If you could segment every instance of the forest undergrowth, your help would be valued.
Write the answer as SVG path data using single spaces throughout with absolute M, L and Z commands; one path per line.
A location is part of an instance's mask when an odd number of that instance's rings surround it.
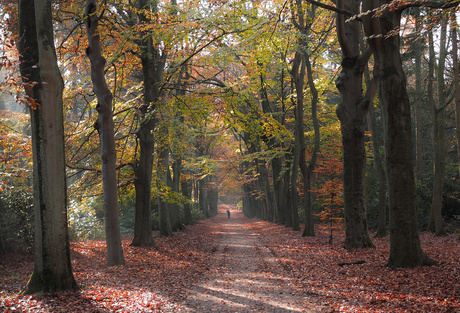
M 286 275 L 290 276 L 297 293 L 322 304 L 322 312 L 460 312 L 460 285 L 459 242 L 454 235 L 439 237 L 429 233 L 421 233 L 422 247 L 429 256 L 438 260 L 439 265 L 402 269 L 390 269 L 385 267 L 389 252 L 389 239 L 372 239 L 377 248 L 354 251 L 342 250 L 344 239 L 343 230 L 334 230 L 334 244 L 328 244 L 330 232 L 325 224 L 316 225 L 316 237 L 301 238 L 300 234 L 282 226 L 252 218 L 248 225 L 264 246 L 269 249 Z M 107 267 L 105 263 L 105 241 L 84 241 L 71 243 L 72 261 L 75 278 L 82 290 L 55 294 L 24 296 L 17 295 L 25 285 L 33 269 L 33 256 L 13 252 L 0 256 L 0 312 L 156 312 L 181 310 L 178 303 L 186 297 L 187 291 L 208 271 L 209 262 L 222 236 L 217 218 L 212 218 L 193 225 L 171 237 L 155 237 L 156 247 L 129 247 L 133 235 L 123 235 L 123 243 L 126 265 Z M 226 214 L 221 207 L 220 214 Z

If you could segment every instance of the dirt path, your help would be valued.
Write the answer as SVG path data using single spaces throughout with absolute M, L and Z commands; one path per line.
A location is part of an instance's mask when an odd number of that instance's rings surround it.
M 196 285 L 189 289 L 187 297 L 181 304 L 185 312 L 318 312 L 308 308 L 315 307 L 305 296 L 298 295 L 290 285 L 290 281 L 277 259 L 270 251 L 262 245 L 256 234 L 252 232 L 250 226 L 251 220 L 244 217 L 242 212 L 237 210 L 233 207 L 228 206 L 231 212 L 231 219 L 227 218 L 226 207 L 220 206 L 218 215 L 211 220 L 222 225 L 220 229 L 222 233 L 221 240 L 209 263 L 210 270 L 199 281 Z

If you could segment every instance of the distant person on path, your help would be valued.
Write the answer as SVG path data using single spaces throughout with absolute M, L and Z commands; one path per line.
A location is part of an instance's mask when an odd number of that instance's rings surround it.
M 230 212 L 231 211 L 227 210 L 228 219 L 230 219 Z

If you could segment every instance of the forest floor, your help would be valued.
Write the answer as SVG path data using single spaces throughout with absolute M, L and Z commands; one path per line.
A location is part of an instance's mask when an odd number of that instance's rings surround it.
M 460 243 L 454 234 L 441 238 L 429 233 L 421 233 L 422 248 L 431 257 L 440 261 L 438 265 L 405 269 L 390 269 L 385 267 L 389 252 L 389 239 L 372 239 L 377 248 L 352 251 L 342 249 L 344 239 L 343 230 L 334 230 L 334 244 L 328 244 L 330 232 L 325 225 L 315 225 L 316 237 L 301 237 L 301 232 L 256 219 L 247 219 L 233 206 L 221 205 L 217 216 L 190 226 L 170 237 L 155 237 L 156 247 L 129 247 L 132 235 L 122 235 L 126 264 L 122 266 L 105 266 L 105 241 L 84 241 L 71 243 L 72 263 L 75 278 L 82 290 L 53 294 L 22 296 L 17 295 L 24 286 L 33 269 L 33 256 L 19 253 L 0 254 L 0 312 L 251 312 L 460 312 Z M 231 219 L 227 218 L 226 209 L 231 210 Z M 358 264 L 341 264 L 363 261 Z

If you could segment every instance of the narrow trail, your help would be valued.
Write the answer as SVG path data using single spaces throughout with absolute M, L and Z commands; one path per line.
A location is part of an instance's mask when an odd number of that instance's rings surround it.
M 180 304 L 185 312 L 318 312 L 307 309 L 312 306 L 306 297 L 296 293 L 290 285 L 290 280 L 276 258 L 269 249 L 263 246 L 258 237 L 250 228 L 251 220 L 243 216 L 243 212 L 236 210 L 236 206 L 220 206 L 218 216 L 212 218 L 213 223 L 219 224 L 218 231 L 223 232 L 220 242 L 209 263 L 210 270 L 206 272 L 196 285 L 192 286 L 188 291 L 187 297 Z M 231 213 L 231 218 L 227 219 L 227 208 Z

